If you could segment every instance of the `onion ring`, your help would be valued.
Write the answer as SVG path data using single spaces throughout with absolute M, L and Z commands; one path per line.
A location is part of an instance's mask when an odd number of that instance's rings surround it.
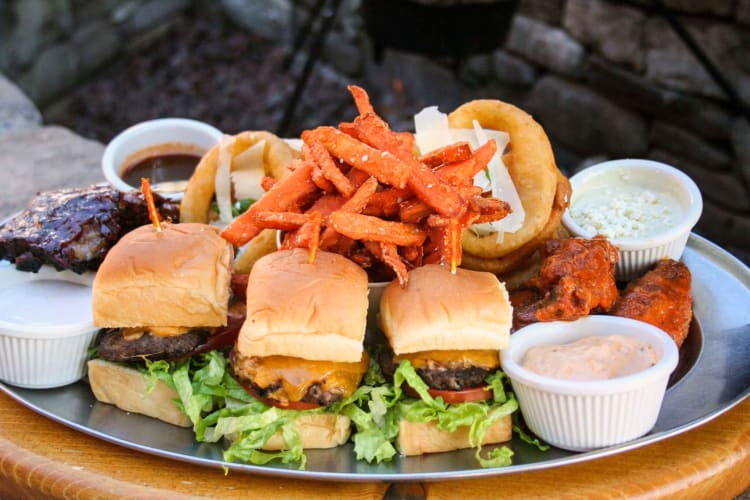
M 180 222 L 193 222 L 208 223 L 210 207 L 215 193 L 215 178 L 218 165 L 220 144 L 212 148 L 202 157 L 189 181 L 184 193 L 180 209 Z M 264 155 L 264 174 L 275 179 L 282 179 L 289 175 L 288 164 L 293 160 L 300 157 L 299 153 L 282 139 L 267 131 L 244 131 L 235 136 L 234 156 L 238 155 L 260 141 L 265 140 L 266 144 Z
M 472 128 L 474 119 L 484 128 L 508 132 L 510 138 L 509 153 L 504 156 L 509 173 L 517 190 L 525 211 L 525 217 L 522 227 L 513 233 L 505 233 L 502 241 L 498 242 L 496 234 L 478 236 L 468 229 L 464 231 L 462 237 L 462 246 L 466 252 L 483 259 L 501 258 L 519 249 L 531 241 L 548 225 L 558 183 L 558 170 L 549 140 L 542 127 L 527 113 L 514 105 L 497 100 L 474 100 L 460 106 L 447 116 L 451 128 Z
M 512 275 L 523 274 L 523 270 L 534 266 L 536 262 L 535 255 L 547 239 L 565 237 L 566 233 L 561 224 L 561 219 L 570 202 L 571 187 L 567 178 L 559 170 L 556 176 L 557 180 L 555 194 L 549 216 L 541 230 L 523 245 L 501 257 L 487 258 L 473 254 L 465 250 L 463 254 L 462 267 L 474 270 L 488 271 L 497 274 L 501 280 L 509 281 Z

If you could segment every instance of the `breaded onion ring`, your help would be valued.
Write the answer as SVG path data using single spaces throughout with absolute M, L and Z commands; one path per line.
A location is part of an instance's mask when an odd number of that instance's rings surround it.
M 474 100 L 464 104 L 448 115 L 449 124 L 453 128 L 473 128 L 474 119 L 484 128 L 507 132 L 510 136 L 509 151 L 504 158 L 525 211 L 525 217 L 522 227 L 513 233 L 505 233 L 502 241 L 498 243 L 496 234 L 478 236 L 470 230 L 464 230 L 462 237 L 462 244 L 464 251 L 483 259 L 493 259 L 502 257 L 520 249 L 534 240 L 549 223 L 558 184 L 558 170 L 549 140 L 542 127 L 528 113 L 513 105 L 497 100 Z
M 180 209 L 180 222 L 209 222 L 209 212 L 215 191 L 215 178 L 218 165 L 220 144 L 217 144 L 202 157 L 191 178 L 184 193 Z M 286 166 L 294 159 L 299 158 L 299 153 L 289 146 L 286 141 L 267 131 L 244 131 L 235 136 L 234 156 L 238 155 L 262 140 L 266 141 L 264 156 L 264 174 L 275 179 L 282 179 L 290 173 Z
M 501 257 L 487 258 L 464 251 L 463 255 L 462 266 L 469 269 L 493 272 L 502 280 L 509 281 L 518 281 L 511 278 L 515 275 L 525 275 L 525 270 L 534 266 L 535 262 L 535 256 L 547 240 L 567 236 L 566 232 L 561 224 L 562 215 L 569 205 L 571 189 L 568 179 L 559 171 L 556 175 L 557 181 L 551 209 L 548 218 L 541 230 L 523 245 Z
M 259 235 L 242 247 L 241 251 L 235 260 L 234 265 L 235 272 L 242 273 L 249 273 L 255 262 L 266 254 L 271 253 L 277 250 L 277 231 L 273 229 L 264 229 Z

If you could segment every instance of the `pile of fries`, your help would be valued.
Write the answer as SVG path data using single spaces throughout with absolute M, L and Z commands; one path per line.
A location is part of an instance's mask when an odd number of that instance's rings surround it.
M 265 178 L 263 184 L 266 194 L 222 231 L 223 238 L 238 246 L 244 245 L 267 229 L 283 230 L 282 248 L 307 247 L 312 262 L 318 249 L 343 254 L 369 271 L 385 267 L 393 273 L 387 279 L 398 278 L 402 285 L 406 284 L 408 270 L 426 263 L 441 263 L 455 270 L 462 260 L 461 234 L 470 224 L 500 220 L 511 210 L 504 201 L 489 196 L 473 184 L 474 176 L 485 168 L 498 147 L 492 139 L 473 152 L 468 143 L 458 142 L 420 156 L 416 153 L 413 133 L 393 132 L 386 122 L 374 112 L 366 91 L 356 86 L 349 86 L 359 113 L 353 122 L 341 123 L 338 128 L 323 126 L 303 132 L 302 158 L 290 162 L 291 174 L 282 179 Z M 370 272 L 372 282 L 384 280 Z

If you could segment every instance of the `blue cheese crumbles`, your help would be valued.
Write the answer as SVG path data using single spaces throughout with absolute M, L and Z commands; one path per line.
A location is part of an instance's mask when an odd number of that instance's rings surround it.
M 585 193 L 574 202 L 570 208 L 570 215 L 584 231 L 605 236 L 611 239 L 625 239 L 650 237 L 670 229 L 678 223 L 680 214 L 679 205 L 670 195 L 639 187 L 623 185 L 615 187 L 607 187 Z

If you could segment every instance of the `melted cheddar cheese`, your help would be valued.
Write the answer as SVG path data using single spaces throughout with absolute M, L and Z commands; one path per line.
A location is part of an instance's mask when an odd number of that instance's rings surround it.
M 307 360 L 285 356 L 251 357 L 243 357 L 240 362 L 242 374 L 253 382 L 256 386 L 267 390 L 265 397 L 281 402 L 294 402 L 301 401 L 311 386 L 317 384 L 322 392 L 337 392 L 344 396 L 351 395 L 357 388 L 369 365 L 369 359 L 366 353 L 363 353 L 362 359 L 357 363 Z
M 473 366 L 489 370 L 494 370 L 500 367 L 499 352 L 495 350 L 432 350 L 396 355 L 394 358 L 394 364 L 397 365 L 404 360 L 409 360 L 412 365 L 415 369 L 425 368 L 432 362 L 436 362 L 440 364 L 454 368 Z
M 136 340 L 146 333 L 149 333 L 155 336 L 166 337 L 172 337 L 181 335 L 193 329 L 189 327 L 134 327 L 132 328 L 123 328 L 122 331 L 123 337 L 127 340 Z

